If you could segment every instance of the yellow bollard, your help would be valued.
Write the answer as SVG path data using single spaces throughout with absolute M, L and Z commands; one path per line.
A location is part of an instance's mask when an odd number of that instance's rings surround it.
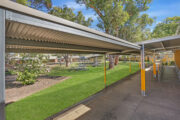
M 145 70 L 144 57 L 144 43 L 141 47 L 141 92 L 142 96 L 145 96 L 146 89 L 145 86 Z
M 153 66 L 153 73 L 155 79 L 156 77 L 156 65 L 154 61 Z
M 158 80 L 160 80 L 160 64 L 158 64 Z
M 145 91 L 145 69 L 141 69 L 141 90 L 144 91 Z
M 139 68 L 141 68 L 141 62 L 139 62 Z
M 131 72 L 131 63 L 129 63 L 129 72 Z

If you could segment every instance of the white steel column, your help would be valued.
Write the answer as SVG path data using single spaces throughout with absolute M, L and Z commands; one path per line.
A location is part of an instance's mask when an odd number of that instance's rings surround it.
M 145 89 L 146 91 L 145 84 L 145 69 L 144 56 L 144 43 L 141 47 L 141 92 L 142 96 L 145 96 Z
M 105 89 L 106 87 L 106 78 L 107 80 L 106 71 L 106 53 L 104 56 L 104 79 Z
M 4 10 L 0 8 L 0 120 L 5 120 L 5 10 Z
M 156 55 L 154 50 L 153 59 L 153 76 L 155 80 L 156 78 L 156 73 L 157 75 L 156 70 Z

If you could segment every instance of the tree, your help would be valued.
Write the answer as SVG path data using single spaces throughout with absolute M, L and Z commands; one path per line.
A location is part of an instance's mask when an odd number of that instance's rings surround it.
M 154 20 L 147 15 L 148 14 L 144 14 L 140 16 L 133 16 L 133 18 L 128 20 L 126 24 L 125 25 L 120 27 L 119 33 L 119 37 L 123 39 L 127 40 L 131 42 L 135 42 L 149 39 L 151 38 L 151 32 L 149 28 L 147 28 L 148 25 L 152 25 L 153 21 Z M 138 14 L 140 14 L 139 12 Z
M 73 11 L 73 9 L 69 8 L 66 6 L 62 7 L 63 8 L 59 7 L 52 7 L 54 8 L 50 10 L 49 13 L 50 14 L 55 15 L 55 16 L 63 18 L 69 20 L 73 22 L 75 22 L 82 25 L 86 26 L 90 26 L 93 21 L 92 18 L 88 18 L 87 21 L 85 17 L 80 10 L 79 12 L 78 10 L 78 12 L 76 15 Z M 69 63 L 69 55 L 67 54 L 65 54 L 63 55 L 66 63 L 66 67 L 68 67 Z
M 28 6 L 30 3 L 29 4 L 28 0 L 11 0 L 13 1 L 21 4 L 24 5 Z
M 82 25 L 86 26 L 90 26 L 93 21 L 92 18 L 89 18 L 86 20 L 84 15 L 83 15 L 81 11 L 78 11 L 77 16 L 73 11 L 73 9 L 66 7 L 68 6 L 63 6 L 62 8 L 60 7 L 53 7 L 49 12 L 49 14 L 55 15 L 55 16 L 63 18 L 70 21 L 75 22 Z
M 145 29 L 148 24 L 152 24 L 153 20 L 152 19 L 147 16 L 149 15 L 144 14 L 140 16 L 140 12 L 146 11 L 149 8 L 148 5 L 151 1 L 152 0 L 75 0 L 80 4 L 85 4 L 87 8 L 90 8 L 94 10 L 98 16 L 98 21 L 100 22 L 96 25 L 101 29 L 103 30 L 108 34 L 110 34 L 123 39 L 130 41 L 135 40 L 133 41 L 142 40 L 143 37 L 147 37 L 150 35 L 143 34 L 143 31 L 146 31 L 146 33 L 150 33 Z M 110 69 L 113 68 L 114 64 L 114 57 L 117 59 L 115 60 L 117 63 L 118 56 L 114 56 L 110 55 L 109 58 L 110 62 L 109 63 L 109 67 Z
M 118 34 L 119 30 L 118 30 L 120 25 L 122 25 L 127 21 L 129 16 L 126 11 L 123 11 L 123 5 L 122 7 L 123 2 L 122 1 L 112 0 L 76 0 L 77 2 L 81 4 L 85 4 L 87 8 L 90 8 L 94 10 L 98 16 L 98 21 L 100 22 L 96 25 L 106 33 L 109 34 L 114 34 L 112 35 L 118 36 Z M 109 67 L 111 70 L 114 66 L 114 56 L 110 55 L 109 56 Z
M 180 27 L 180 16 L 177 16 L 173 17 L 169 17 L 165 19 L 162 23 L 157 24 L 152 33 L 152 37 L 155 38 L 157 38 L 169 36 L 180 34 L 179 25 Z
M 77 2 L 81 4 L 85 4 L 87 8 L 91 8 L 95 11 L 98 16 L 98 21 L 100 22 L 96 25 L 101 29 L 104 30 L 107 34 L 111 34 L 112 32 L 117 35 L 119 25 L 123 25 L 128 19 L 128 15 L 127 12 L 123 11 L 122 1 L 112 0 L 76 0 Z
M 126 40 L 133 42 L 141 41 L 147 39 L 149 39 L 150 35 L 150 29 L 147 28 L 148 25 L 152 25 L 153 21 L 152 17 L 151 19 L 147 14 L 140 14 L 143 12 L 149 9 L 149 5 L 151 2 L 151 0 L 128 0 L 123 2 L 124 10 L 125 11 L 128 13 L 129 17 L 129 18 L 124 25 L 120 26 L 119 33 L 119 37 Z
M 25 5 L 38 10 L 45 11 L 47 12 L 48 11 L 52 8 L 52 1 L 50 0 L 12 0 L 14 1 L 21 4 Z

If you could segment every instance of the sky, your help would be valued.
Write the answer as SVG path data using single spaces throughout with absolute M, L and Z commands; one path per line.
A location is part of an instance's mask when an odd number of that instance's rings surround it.
M 153 30 L 153 29 L 156 25 L 157 24 L 163 21 L 165 18 L 170 17 L 176 16 L 180 16 L 180 0 L 152 0 L 152 4 L 151 2 L 150 7 L 146 12 L 143 13 L 149 14 L 149 16 L 153 18 L 156 17 L 155 22 L 151 27 L 150 25 L 150 29 Z M 82 11 L 84 15 L 86 18 L 90 17 L 94 20 L 91 26 L 90 27 L 94 29 L 98 29 L 96 26 L 97 22 L 98 24 L 97 16 L 93 10 L 91 9 L 86 9 L 86 6 L 84 5 L 80 5 L 75 2 L 75 0 L 52 0 L 53 4 L 53 6 L 58 6 L 62 7 L 64 5 L 69 6 L 67 7 L 73 8 L 76 13 L 78 12 L 76 11 Z

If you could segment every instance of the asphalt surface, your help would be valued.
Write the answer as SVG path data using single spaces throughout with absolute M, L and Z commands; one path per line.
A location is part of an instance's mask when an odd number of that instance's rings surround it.
M 91 110 L 82 116 L 77 119 L 80 120 L 180 120 L 180 82 L 177 77 L 175 72 L 175 68 L 170 66 L 169 67 L 165 67 L 164 70 L 163 75 L 160 81 L 152 79 L 152 71 L 146 72 L 146 80 L 147 96 L 143 97 L 140 93 L 140 74 L 137 74 L 120 83 L 117 84 L 113 87 L 108 88 L 102 95 L 98 96 L 92 100 L 88 101 L 85 105 L 91 108 Z

